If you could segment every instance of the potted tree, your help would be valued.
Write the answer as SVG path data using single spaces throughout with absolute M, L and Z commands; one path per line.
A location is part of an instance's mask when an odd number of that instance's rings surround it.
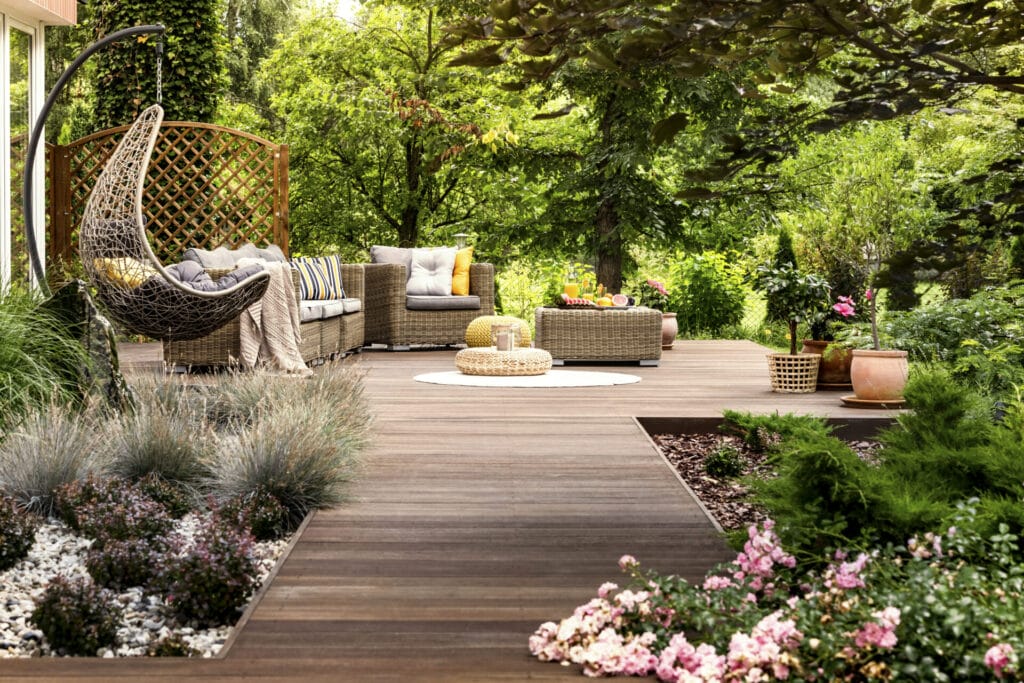
M 903 391 L 908 380 L 908 367 L 907 352 L 903 350 L 881 349 L 876 313 L 876 290 L 869 288 L 864 294 L 869 303 L 870 324 L 872 345 L 871 349 L 856 349 L 852 350 L 851 381 L 854 393 L 854 397 L 843 397 L 844 402 L 865 405 L 877 404 L 883 408 L 903 402 Z
M 816 275 L 803 273 L 788 263 L 777 267 L 759 266 L 754 286 L 772 296 L 787 323 L 789 331 L 790 349 L 788 354 L 773 353 L 768 355 L 772 391 L 790 393 L 808 393 L 816 390 L 817 374 L 821 358 L 819 354 L 797 352 L 797 331 L 800 323 L 807 322 L 819 312 L 829 306 L 830 288 L 826 281 Z

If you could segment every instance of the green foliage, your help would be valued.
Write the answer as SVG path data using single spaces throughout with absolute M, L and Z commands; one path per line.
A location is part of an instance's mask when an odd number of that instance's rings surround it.
M 167 120 L 212 122 L 223 87 L 223 50 L 218 0 L 169 0 L 157 3 L 146 0 L 97 0 L 92 3 L 93 25 L 97 38 L 128 26 L 159 23 L 166 26 L 162 76 L 163 80 L 163 104 Z M 96 126 L 101 129 L 131 123 L 142 109 L 156 102 L 156 35 L 151 35 L 143 39 L 122 41 L 97 54 L 95 105 Z
M 0 572 L 5 571 L 27 556 L 34 543 L 36 531 L 38 527 L 38 518 L 22 509 L 14 499 L 0 495 Z
M 45 410 L 51 402 L 70 403 L 78 401 L 82 390 L 78 385 L 76 369 L 87 366 L 88 360 L 84 348 L 68 334 L 65 328 L 55 316 L 39 306 L 38 298 L 16 287 L 0 291 L 0 435 L 15 426 L 20 418 L 32 409 Z
M 724 254 L 713 252 L 704 253 L 685 257 L 678 255 L 676 261 L 671 264 L 669 276 L 665 284 L 670 293 L 669 309 L 676 312 L 681 335 L 708 333 L 715 334 L 727 326 L 736 325 L 742 318 L 745 295 L 742 274 L 736 266 L 730 262 Z
M 73 509 L 77 522 L 76 527 L 82 535 L 95 539 L 94 547 L 101 547 L 112 541 L 140 539 L 150 542 L 167 535 L 173 527 L 173 520 L 164 507 L 144 494 L 137 485 L 122 479 L 111 479 L 104 488 L 105 496 L 98 500 L 84 503 Z M 69 491 L 69 499 L 75 494 Z
M 179 519 L 183 517 L 195 507 L 195 499 L 192 491 L 178 481 L 165 479 L 155 472 L 150 472 L 139 479 L 135 482 L 142 493 L 163 506 L 173 519 Z
M 789 230 L 783 229 L 778 232 L 777 246 L 771 262 L 772 268 L 779 269 L 789 263 L 794 268 L 798 267 L 797 258 L 793 247 L 792 238 Z M 766 309 L 766 321 L 778 321 L 788 323 L 788 318 L 785 311 L 780 310 L 781 304 L 774 296 L 768 295 Z
M 258 487 L 251 492 L 237 495 L 224 503 L 217 511 L 218 516 L 226 523 L 247 531 L 258 541 L 275 540 L 284 536 L 288 529 L 287 510 L 273 495 L 262 487 Z
M 763 290 L 777 308 L 778 312 L 788 321 L 790 337 L 790 353 L 794 355 L 797 351 L 797 327 L 799 323 L 813 321 L 822 312 L 828 310 L 830 303 L 830 288 L 827 282 L 815 275 L 802 273 L 790 264 L 785 264 L 780 267 L 759 266 L 755 283 L 756 288 Z
M 904 393 L 913 411 L 899 416 L 897 426 L 884 431 L 877 437 L 882 444 L 877 465 L 865 462 L 846 445 L 818 428 L 794 429 L 780 440 L 774 460 L 778 473 L 775 478 L 749 480 L 756 498 L 779 523 L 780 533 L 789 546 L 805 556 L 819 556 L 827 547 L 892 543 L 896 544 L 952 520 L 961 502 L 974 498 L 978 500 L 973 530 L 983 535 L 993 534 L 1002 524 L 1017 534 L 1024 528 L 1019 503 L 1024 492 L 1024 442 L 1018 422 L 994 423 L 988 406 L 980 396 L 943 373 L 921 372 L 913 376 Z M 757 422 L 743 417 L 748 433 Z M 1020 407 L 1014 403 L 1008 414 L 1017 415 Z
M 795 435 L 808 432 L 820 436 L 828 436 L 832 431 L 823 418 L 791 414 L 783 414 L 755 415 L 726 409 L 723 413 L 724 422 L 723 429 L 728 433 L 738 435 L 750 449 L 757 453 L 774 453 L 783 439 L 787 439 Z
M 117 630 L 123 611 L 109 590 L 97 588 L 89 578 L 70 579 L 59 575 L 52 578 L 36 604 L 30 618 L 41 630 L 53 649 L 60 653 L 74 655 L 95 656 L 100 648 L 116 645 Z
M 0 487 L 6 494 L 15 498 L 24 506 L 43 515 L 53 514 L 55 507 L 55 494 L 60 487 L 79 480 L 90 474 L 104 471 L 107 462 L 106 447 L 91 411 L 79 414 L 63 406 L 52 404 L 31 412 L 25 417 L 17 431 L 9 434 L 0 444 Z
M 709 476 L 724 479 L 731 479 L 742 474 L 744 467 L 744 462 L 738 449 L 724 444 L 705 458 L 704 465 L 705 470 Z
M 937 362 L 948 368 L 956 377 L 985 392 L 1001 398 L 1010 395 L 1014 386 L 1024 383 L 1024 327 L 1020 313 L 1024 303 L 1024 284 L 1015 284 L 1010 286 L 979 291 L 969 299 L 956 299 L 933 302 L 908 312 L 889 312 L 880 323 L 880 331 L 895 347 L 907 350 L 912 361 Z
M 182 620 L 191 622 L 200 627 L 235 624 L 241 610 L 257 586 L 257 567 L 252 550 L 253 538 L 249 533 L 220 523 L 214 518 L 199 531 L 193 546 L 169 557 L 157 580 L 166 594 L 165 600 L 171 610 Z
M 1017 236 L 1012 242 L 1009 257 L 1009 272 L 1010 276 L 1019 279 L 1024 279 L 1024 236 Z
M 126 539 L 111 539 L 101 544 L 95 544 L 87 551 L 85 561 L 86 570 L 98 586 L 121 592 L 133 587 L 148 587 L 160 571 L 164 558 L 165 544 L 160 538 L 155 544 L 152 540 L 141 538 L 130 538 Z
M 201 653 L 191 646 L 180 634 L 173 633 L 151 644 L 147 650 L 147 656 L 154 657 L 190 657 L 197 656 Z

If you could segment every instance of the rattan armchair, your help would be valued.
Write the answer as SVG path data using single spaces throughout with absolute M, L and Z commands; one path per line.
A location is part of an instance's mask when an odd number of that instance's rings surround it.
M 475 317 L 494 314 L 494 265 L 486 263 L 473 263 L 470 267 L 470 295 L 479 297 L 479 308 L 424 310 L 412 310 L 407 307 L 406 286 L 407 277 L 405 265 L 396 264 L 375 263 L 364 264 L 366 295 L 364 300 L 366 344 L 384 344 L 394 350 L 406 349 L 411 345 L 429 345 L 444 346 L 464 343 L 466 328 Z

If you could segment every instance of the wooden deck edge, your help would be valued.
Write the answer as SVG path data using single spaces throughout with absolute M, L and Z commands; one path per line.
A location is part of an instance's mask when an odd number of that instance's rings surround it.
M 237 638 L 269 590 L 272 583 L 295 547 L 316 513 L 315 509 L 307 515 L 296 530 L 287 546 L 278 558 L 275 564 L 239 619 L 234 626 L 229 636 L 217 654 L 213 659 L 225 659 Z
M 632 420 L 665 465 L 670 470 L 677 481 L 692 498 L 718 534 L 724 538 L 726 532 L 721 525 L 679 473 L 675 467 L 668 459 L 652 438 L 651 433 L 670 433 L 668 432 L 650 432 L 645 426 L 644 421 L 648 418 L 642 418 L 634 416 Z M 708 431 L 714 431 L 720 421 L 702 418 L 695 418 L 701 421 L 713 422 L 713 427 Z

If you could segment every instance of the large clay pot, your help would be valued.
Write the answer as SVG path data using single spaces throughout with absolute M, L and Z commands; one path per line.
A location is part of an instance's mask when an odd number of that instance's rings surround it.
M 678 323 L 675 312 L 662 312 L 662 326 L 661 349 L 668 350 L 672 348 L 675 339 L 678 333 Z
M 812 353 L 823 356 L 818 371 L 818 388 L 849 388 L 851 384 L 850 372 L 852 360 L 852 350 L 828 341 L 810 340 L 803 340 L 802 353 Z M 828 348 L 831 343 L 832 347 Z
M 851 379 L 856 399 L 870 401 L 901 400 L 908 377 L 907 351 L 891 350 L 858 350 L 853 350 L 853 358 L 851 366 Z

